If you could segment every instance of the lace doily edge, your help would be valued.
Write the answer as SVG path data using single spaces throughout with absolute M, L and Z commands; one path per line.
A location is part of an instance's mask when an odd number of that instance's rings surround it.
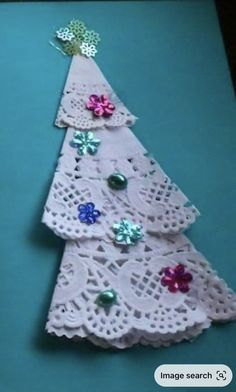
M 74 123 L 70 122 L 68 122 L 57 116 L 55 120 L 54 119 L 54 124 L 57 128 L 62 129 L 73 127 L 74 129 L 78 129 L 84 131 L 93 130 L 95 131 L 102 128 L 107 129 L 113 129 L 123 127 L 123 126 L 132 127 L 133 127 L 138 119 L 140 118 L 134 115 L 129 116 L 129 120 L 122 123 L 118 125 L 106 124 L 104 123 L 101 127 L 101 124 L 92 126 L 90 127 L 82 127 L 84 126 L 77 127 Z
M 58 328 L 58 329 L 52 326 L 50 326 L 50 321 L 48 321 L 45 328 L 48 333 L 51 334 L 61 337 L 63 336 L 69 339 L 87 338 L 88 336 L 93 335 L 91 332 L 87 331 L 86 327 L 79 328 L 76 332 L 71 329 L 64 327 L 62 328 Z M 206 313 L 206 319 L 201 322 L 201 324 L 210 322 L 209 323 L 209 327 L 211 324 L 222 324 L 227 322 L 231 322 L 235 320 L 236 320 L 236 313 L 226 319 L 222 319 L 218 320 L 217 319 L 213 319 L 209 316 Z M 188 327 L 181 329 L 180 327 L 177 332 L 176 330 L 173 334 L 173 336 L 178 333 L 183 333 L 188 329 L 194 327 L 196 324 L 196 322 L 194 321 L 187 326 Z M 136 328 L 132 328 L 127 332 L 126 331 L 125 336 L 128 335 L 133 334 L 133 331 L 139 335 L 143 333 L 144 334 L 145 334 L 145 330 L 139 330 Z M 152 332 L 152 335 L 158 334 L 162 335 L 161 334 L 159 330 Z M 166 334 L 163 334 L 163 336 L 167 335 L 171 335 L 170 331 Z M 115 339 L 122 339 L 120 338 L 124 337 L 122 335 L 119 337 Z M 102 339 L 101 337 L 97 337 L 97 338 Z M 112 337 L 111 341 L 114 340 Z M 109 342 L 107 338 L 105 339 Z
M 149 346 L 156 348 L 165 347 L 169 347 L 170 345 L 184 341 L 192 342 L 207 329 L 211 326 L 212 321 L 208 318 L 206 318 L 205 322 L 200 324 L 194 324 L 192 330 L 189 326 L 183 331 L 182 331 L 180 336 L 176 336 L 174 333 L 173 336 L 166 339 L 155 339 L 155 333 L 148 336 L 148 337 L 143 334 L 139 331 L 134 329 L 129 332 L 119 339 L 106 340 L 99 338 L 93 334 L 86 335 L 82 334 L 81 335 L 76 334 L 71 337 L 69 337 L 65 330 L 61 331 L 55 331 L 55 329 L 49 329 L 45 328 L 46 332 L 51 335 L 62 339 L 67 338 L 75 342 L 80 342 L 84 340 L 88 340 L 95 345 L 105 349 L 126 349 L 136 345 Z M 196 327 L 194 330 L 194 326 Z

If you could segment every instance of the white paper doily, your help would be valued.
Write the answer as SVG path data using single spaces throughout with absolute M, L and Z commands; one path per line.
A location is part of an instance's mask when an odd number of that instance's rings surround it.
M 140 244 L 135 248 L 127 248 L 126 253 L 120 248 L 96 240 L 80 243 L 71 241 L 67 242 L 63 259 L 49 314 L 49 319 L 47 325 L 47 332 L 60 336 L 64 335 L 70 338 L 87 337 L 91 340 L 106 341 L 108 346 L 125 347 L 139 342 L 154 345 L 165 345 L 185 339 L 190 339 L 210 325 L 210 321 L 222 321 L 234 319 L 236 315 L 236 296 L 216 274 L 202 255 L 196 252 L 185 236 L 173 236 L 169 239 L 161 237 L 150 243 Z M 193 276 L 189 293 L 170 293 L 167 287 L 162 286 L 161 279 L 163 267 L 173 267 L 181 262 Z M 109 288 L 115 290 L 117 294 L 117 302 L 109 309 L 105 309 L 96 303 L 97 296 L 102 291 Z
M 95 63 L 91 58 L 85 58 L 82 56 L 74 56 L 71 65 L 67 81 L 65 86 L 63 95 L 55 123 L 59 127 L 68 127 L 70 126 L 82 130 L 96 129 L 101 127 L 110 128 L 125 126 L 132 126 L 135 122 L 137 118 L 129 112 L 129 111 L 119 99 L 110 86 Z M 89 97 L 94 94 L 100 96 L 105 94 L 115 106 L 114 114 L 110 117 L 95 117 L 92 112 L 85 108 L 88 101 Z M 84 82 L 79 82 L 80 79 Z
M 113 224 L 118 222 L 122 219 L 127 219 L 138 224 L 142 225 L 144 233 L 155 235 L 161 233 L 168 233 L 175 234 L 181 232 L 187 228 L 195 221 L 198 211 L 189 202 L 187 198 L 163 171 L 154 159 L 145 156 L 145 150 L 140 147 L 134 136 L 130 137 L 130 151 L 134 150 L 134 154 L 128 153 L 122 147 L 114 149 L 113 133 L 102 130 L 96 133 L 104 145 L 110 147 L 113 157 L 101 156 L 79 156 L 75 148 L 70 147 L 70 142 L 73 137 L 74 129 L 70 128 L 67 132 L 67 136 L 62 149 L 57 171 L 54 178 L 46 205 L 42 221 L 58 235 L 65 239 L 75 239 L 102 238 L 106 241 L 112 241 L 114 237 L 112 230 Z M 92 201 L 100 212 L 101 216 L 95 224 L 89 226 L 81 222 L 78 218 L 78 205 Z M 119 191 L 114 191 L 109 188 L 107 179 L 113 172 L 119 172 L 127 176 L 128 182 L 127 190 Z M 128 135 L 132 135 L 128 128 L 123 128 L 122 132 Z

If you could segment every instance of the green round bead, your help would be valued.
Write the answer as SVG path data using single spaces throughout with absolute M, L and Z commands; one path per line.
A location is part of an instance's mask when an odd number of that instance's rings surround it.
M 96 302 L 99 306 L 105 307 L 109 307 L 116 303 L 117 295 L 114 290 L 110 289 L 109 289 L 101 292 L 98 296 Z
M 108 177 L 108 183 L 109 187 L 115 190 L 122 190 L 126 188 L 128 184 L 127 178 L 123 175 L 120 173 L 114 173 Z

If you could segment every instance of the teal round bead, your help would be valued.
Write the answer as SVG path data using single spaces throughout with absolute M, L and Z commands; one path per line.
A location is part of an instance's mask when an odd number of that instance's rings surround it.
M 119 173 L 112 173 L 108 178 L 108 184 L 111 189 L 118 190 L 122 190 L 126 188 L 128 184 L 128 180 L 127 179 L 123 174 Z
M 109 307 L 116 303 L 117 297 L 117 295 L 114 290 L 110 289 L 109 289 L 101 292 L 98 296 L 96 302 L 99 306 L 105 307 Z

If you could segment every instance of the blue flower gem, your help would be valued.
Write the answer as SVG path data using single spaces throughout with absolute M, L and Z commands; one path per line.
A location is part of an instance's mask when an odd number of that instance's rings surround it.
M 85 223 L 88 225 L 94 224 L 99 216 L 100 218 L 101 213 L 99 210 L 95 209 L 95 207 L 94 203 L 90 202 L 87 203 L 78 205 L 78 209 L 79 213 L 78 217 L 81 223 Z

